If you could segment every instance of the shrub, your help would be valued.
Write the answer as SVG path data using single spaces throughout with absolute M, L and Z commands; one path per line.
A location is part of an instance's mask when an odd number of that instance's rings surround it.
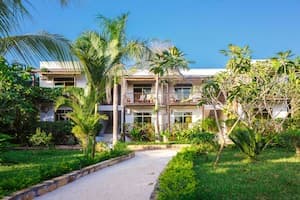
M 280 134 L 279 139 L 279 143 L 281 146 L 288 147 L 292 147 L 296 149 L 296 153 L 300 155 L 300 129 L 289 129 Z
M 5 150 L 11 146 L 13 145 L 11 144 L 10 141 L 12 138 L 12 137 L 6 134 L 4 134 L 0 133 L 0 152 L 4 151 Z
M 197 199 L 196 189 L 197 187 L 197 183 L 196 174 L 194 170 L 195 150 L 190 148 L 178 153 L 169 163 L 166 168 L 159 178 L 159 182 L 158 197 L 159 200 L 167 200 L 171 199 L 174 200 Z
M 36 131 L 37 132 L 30 137 L 30 141 L 33 146 L 49 146 L 51 142 L 52 138 L 52 134 L 51 133 L 47 134 L 46 132 L 40 130 L 42 129 L 38 128 L 37 127 Z
M 246 128 L 235 128 L 229 136 L 236 146 L 252 160 L 256 160 L 258 155 L 261 153 L 273 138 L 274 137 L 270 137 L 260 134 L 262 133 L 255 133 L 252 129 Z
M 44 131 L 48 133 L 52 133 L 53 138 L 53 142 L 54 144 L 71 145 L 78 143 L 77 142 L 71 131 L 73 126 L 71 122 L 69 121 L 57 121 L 53 122 L 39 122 L 36 127 L 40 127 L 42 131 Z
M 108 149 L 108 147 L 106 143 L 102 142 L 97 142 L 95 147 L 95 151 L 97 152 L 101 152 L 109 150 Z
M 143 124 L 139 123 L 135 123 L 131 130 L 129 132 L 129 137 L 134 141 L 154 141 L 154 136 L 153 125 L 148 123 Z

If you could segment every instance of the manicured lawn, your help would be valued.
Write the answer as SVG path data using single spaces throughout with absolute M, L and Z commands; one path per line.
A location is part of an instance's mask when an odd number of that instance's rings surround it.
M 268 149 L 259 157 L 259 161 L 251 163 L 236 149 L 228 149 L 223 153 L 218 169 L 212 169 L 212 162 L 214 158 L 214 154 L 209 154 L 207 162 L 205 156 L 199 155 L 194 151 L 179 153 L 169 164 L 166 170 L 160 178 L 160 186 L 159 199 L 214 199 L 218 200 L 223 199 L 228 199 L 232 200 L 237 199 L 247 200 L 260 199 L 284 199 L 293 200 L 300 199 L 300 158 L 295 157 L 293 152 L 289 152 L 283 149 Z
M 2 164 L 0 164 L 0 198 L 9 194 L 13 192 L 27 187 L 36 184 L 40 182 L 66 173 L 71 171 L 76 170 L 88 165 L 114 157 L 120 156 L 128 153 L 128 150 L 114 150 L 114 151 L 99 153 L 96 155 L 96 159 L 92 161 L 84 159 L 83 155 L 80 151 L 74 150 L 43 150 L 11 151 L 5 152 L 0 155 L 0 159 L 2 160 Z

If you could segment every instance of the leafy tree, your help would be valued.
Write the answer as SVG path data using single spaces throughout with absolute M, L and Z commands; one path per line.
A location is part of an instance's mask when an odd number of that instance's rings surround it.
M 256 153 L 254 157 L 260 153 L 282 129 L 283 124 L 290 114 L 299 109 L 299 77 L 297 74 L 299 71 L 299 66 L 296 61 L 291 60 L 289 57 L 291 53 L 289 51 L 279 53 L 277 57 L 263 61 L 251 61 L 251 53 L 248 46 L 240 47 L 229 44 L 229 49 L 221 52 L 230 58 L 227 64 L 226 71 L 221 73 L 214 78 L 220 91 L 221 91 L 226 100 L 223 106 L 224 110 L 230 119 L 236 119 L 236 126 L 239 122 L 250 131 L 235 131 L 232 141 L 240 141 L 243 139 L 248 140 L 252 140 L 251 144 L 246 142 L 243 144 L 249 144 L 248 148 L 254 148 L 252 152 Z M 255 135 L 252 137 L 241 137 L 247 132 Z M 216 94 L 209 99 L 216 99 Z M 229 135 L 234 128 L 234 125 L 229 132 Z

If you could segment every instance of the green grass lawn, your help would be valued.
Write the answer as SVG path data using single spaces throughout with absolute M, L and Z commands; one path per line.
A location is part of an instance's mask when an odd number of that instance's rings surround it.
M 226 149 L 222 155 L 219 165 L 217 169 L 212 169 L 212 163 L 214 159 L 214 155 L 209 153 L 208 162 L 204 156 L 196 156 L 196 152 L 185 152 L 180 154 L 170 162 L 166 170 L 160 177 L 160 186 L 159 199 L 208 199 L 212 200 L 228 199 L 232 200 L 239 199 L 246 200 L 260 199 L 267 200 L 282 199 L 293 200 L 300 199 L 300 158 L 294 156 L 294 152 L 290 152 L 283 149 L 268 149 L 261 154 L 258 161 L 253 163 L 249 162 L 237 149 Z M 185 164 L 180 166 L 180 162 Z
M 0 159 L 2 160 L 2 165 L 0 162 L 0 198 L 14 192 L 27 187 L 41 182 L 48 179 L 61 175 L 71 171 L 76 170 L 88 165 L 114 157 L 115 157 L 129 153 L 127 150 L 116 150 L 108 152 L 98 153 L 96 154 L 96 158 L 92 161 L 86 160 L 81 152 L 76 150 L 21 150 L 16 151 L 9 151 L 5 152 L 0 155 Z

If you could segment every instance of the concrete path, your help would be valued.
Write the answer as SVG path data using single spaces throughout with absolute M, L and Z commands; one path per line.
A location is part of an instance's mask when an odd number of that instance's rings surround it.
M 155 150 L 151 151 L 136 152 L 136 157 L 86 176 L 78 180 L 40 197 L 35 199 L 42 200 L 119 200 L 148 200 L 154 188 L 155 182 L 161 172 L 169 161 L 177 152 L 173 150 Z

